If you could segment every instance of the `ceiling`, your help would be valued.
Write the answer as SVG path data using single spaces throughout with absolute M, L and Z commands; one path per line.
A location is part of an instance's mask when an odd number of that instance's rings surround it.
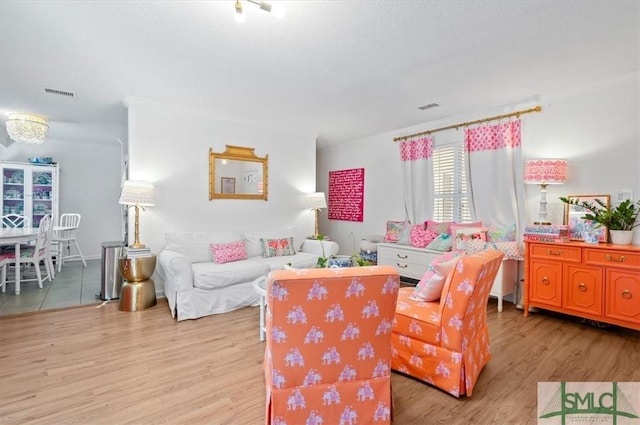
M 202 110 L 214 117 L 317 138 L 319 146 L 341 143 L 438 119 L 487 110 L 529 101 L 543 95 L 640 70 L 640 1 L 515 0 L 503 1 L 282 1 L 287 15 L 281 20 L 243 0 L 247 21 L 239 25 L 234 19 L 234 1 L 0 1 L 0 111 L 3 122 L 8 112 L 24 110 L 43 114 L 50 119 L 50 138 L 85 143 L 111 142 L 126 137 L 126 96 L 134 96 Z M 73 98 L 44 93 L 47 88 L 75 93 Z M 436 102 L 441 106 L 421 112 L 417 107 Z

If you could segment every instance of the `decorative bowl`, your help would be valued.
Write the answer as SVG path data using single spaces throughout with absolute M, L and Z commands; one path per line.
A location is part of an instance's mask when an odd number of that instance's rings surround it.
M 328 262 L 328 267 L 333 268 L 342 268 L 351 267 L 352 265 L 352 259 L 349 257 L 344 256 L 340 256 L 338 257 L 329 259 Z
M 53 163 L 53 158 L 51 157 L 30 157 L 32 158 L 28 158 L 28 162 L 34 164 L 43 164 L 48 165 Z

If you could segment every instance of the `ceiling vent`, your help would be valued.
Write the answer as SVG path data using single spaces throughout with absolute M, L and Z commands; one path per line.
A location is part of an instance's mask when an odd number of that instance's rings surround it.
M 439 104 L 435 103 L 430 103 L 432 104 L 425 105 L 417 108 L 421 110 L 425 110 L 440 106 Z
M 66 91 L 59 90 L 47 88 L 45 88 L 45 92 L 51 94 L 62 95 L 60 96 L 74 97 L 74 93 Z

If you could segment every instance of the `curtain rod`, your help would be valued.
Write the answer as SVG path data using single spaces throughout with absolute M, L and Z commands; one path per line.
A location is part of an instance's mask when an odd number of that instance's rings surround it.
M 434 129 L 426 131 L 398 137 L 394 137 L 393 141 L 395 142 L 412 138 L 418 136 L 426 135 L 437 132 L 450 129 L 456 129 L 456 130 L 460 127 L 465 127 L 476 124 L 500 119 L 507 118 L 514 116 L 519 117 L 520 115 L 535 112 L 542 112 L 542 106 L 536 106 L 536 107 L 524 110 L 514 112 L 506 114 L 494 116 L 477 120 L 465 122 L 457 124 Z

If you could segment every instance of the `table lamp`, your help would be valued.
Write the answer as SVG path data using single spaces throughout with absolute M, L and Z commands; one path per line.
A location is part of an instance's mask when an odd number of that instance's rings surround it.
M 153 183 L 142 181 L 126 180 L 123 185 L 119 203 L 131 207 L 135 207 L 135 238 L 134 243 L 129 247 L 136 248 L 143 248 L 146 246 L 140 243 L 139 238 L 139 210 L 141 207 L 144 211 L 144 206 L 155 206 L 155 192 Z
M 322 209 L 327 208 L 327 204 L 324 192 L 316 192 L 314 193 L 307 194 L 305 201 L 305 206 L 309 209 L 314 210 L 315 214 L 315 230 L 314 237 L 317 237 L 319 234 L 318 211 Z
M 529 160 L 525 162 L 524 173 L 524 182 L 527 184 L 539 184 L 541 188 L 539 214 L 539 219 L 533 224 L 546 225 L 552 224 L 547 219 L 547 203 L 546 199 L 547 185 L 552 184 L 563 184 L 567 178 L 567 160 L 561 159 L 539 159 L 535 160 Z

